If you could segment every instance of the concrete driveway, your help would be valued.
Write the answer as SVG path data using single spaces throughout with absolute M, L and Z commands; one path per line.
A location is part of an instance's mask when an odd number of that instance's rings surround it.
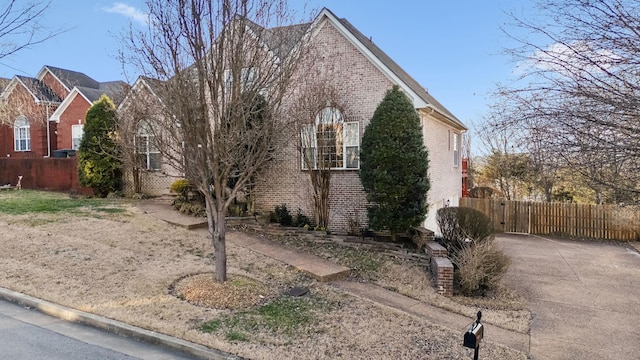
M 505 278 L 505 282 L 528 300 L 533 316 L 531 331 L 530 351 L 532 359 L 640 359 L 640 253 L 619 245 L 608 243 L 562 240 L 522 235 L 499 235 L 497 239 L 499 244 L 512 259 L 512 264 Z

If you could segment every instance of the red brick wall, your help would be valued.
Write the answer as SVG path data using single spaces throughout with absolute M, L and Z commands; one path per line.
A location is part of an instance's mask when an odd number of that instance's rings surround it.
M 75 97 L 60 117 L 60 121 L 57 125 L 57 149 L 72 149 L 72 125 L 78 125 L 79 123 L 84 124 L 87 110 L 89 109 L 91 105 L 83 96 L 78 94 Z
M 36 105 L 31 95 L 21 86 L 16 86 L 8 97 L 8 108 L 10 109 L 6 119 L 2 119 L 11 125 L 1 126 L 0 135 L 0 156 L 5 157 L 32 158 L 37 158 L 47 156 L 48 152 L 47 137 L 47 116 L 53 113 L 56 107 L 49 105 Z M 31 150 L 24 152 L 14 152 L 14 134 L 13 123 L 20 114 L 26 116 L 30 124 L 30 128 Z
M 24 189 L 38 189 L 54 191 L 69 191 L 78 192 L 84 194 L 90 194 L 91 190 L 80 186 L 78 182 L 77 166 L 77 162 L 76 158 L 65 158 L 61 159 L 51 158 L 27 159 L 5 158 L 0 158 L 0 185 L 10 184 L 15 186 L 18 180 L 19 175 L 23 176 L 21 184 Z
M 62 99 L 66 98 L 67 95 L 68 97 L 69 92 L 65 87 L 65 86 L 58 81 L 49 71 L 47 71 L 41 80 L 42 81 L 51 88 L 54 92 L 56 94 Z

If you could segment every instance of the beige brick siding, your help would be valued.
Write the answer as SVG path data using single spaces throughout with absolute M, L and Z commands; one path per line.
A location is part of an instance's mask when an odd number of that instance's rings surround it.
M 444 122 L 436 118 L 433 114 L 429 114 L 423 111 L 421 114 L 421 120 L 423 127 L 423 133 L 426 145 L 429 152 L 429 177 L 431 182 L 431 186 L 428 196 L 429 211 L 424 226 L 438 234 L 440 233 L 435 220 L 437 210 L 442 207 L 449 201 L 449 206 L 457 206 L 461 195 L 461 180 L 462 176 L 460 162 L 457 167 L 454 164 L 453 134 L 457 133 L 460 139 L 460 130 L 455 130 Z
M 342 96 L 345 121 L 358 121 L 360 125 L 360 139 L 377 106 L 393 83 L 332 25 L 326 21 L 320 26 L 312 45 L 329 62 L 316 64 L 329 68 L 319 72 L 332 74 L 333 84 L 339 89 Z M 288 148 L 283 150 L 278 159 L 264 175 L 256 190 L 256 208 L 265 212 L 272 211 L 276 205 L 285 203 L 293 215 L 299 209 L 312 219 L 312 202 L 310 182 L 307 174 L 300 169 L 301 159 L 296 145 L 292 143 Z M 435 224 L 435 211 L 448 200 L 452 206 L 457 204 L 461 191 L 461 169 L 453 167 L 453 148 L 449 146 L 449 137 L 454 131 L 452 127 L 425 112 L 421 112 L 421 119 L 424 130 L 425 141 L 429 150 L 431 187 L 429 194 L 430 211 L 424 227 L 437 231 Z M 332 173 L 330 200 L 331 207 L 330 220 L 330 230 L 337 232 L 347 232 L 351 218 L 362 226 L 366 226 L 366 199 L 356 170 L 337 170 Z
M 140 174 L 140 178 L 142 193 L 149 196 L 158 196 L 170 194 L 170 185 L 176 180 L 182 178 L 175 170 L 163 164 L 163 171 L 142 171 Z M 133 181 L 131 171 L 126 171 L 123 177 L 123 191 L 125 195 L 130 196 L 134 193 Z
M 328 20 L 324 19 L 317 27 L 311 45 L 317 55 L 310 64 L 318 71 L 308 72 L 309 66 L 303 66 L 295 77 L 304 79 L 313 73 L 323 74 L 340 95 L 338 107 L 341 111 L 345 122 L 358 121 L 360 140 L 376 108 L 393 84 L 389 77 L 378 68 Z M 253 194 L 257 210 L 265 214 L 274 210 L 276 205 L 285 204 L 294 217 L 298 209 L 313 220 L 312 191 L 308 173 L 301 169 L 301 158 L 298 146 L 298 135 L 295 129 L 292 140 L 275 155 L 275 161 L 257 177 Z M 421 116 L 425 139 L 429 152 L 431 185 L 429 218 L 425 223 L 426 227 L 435 231 L 435 211 L 449 199 L 451 205 L 456 205 L 461 192 L 461 168 L 453 168 L 453 151 L 449 144 L 449 138 L 454 131 L 453 127 L 423 110 Z M 366 197 L 361 185 L 357 170 L 336 170 L 332 173 L 330 197 L 330 231 L 342 233 L 348 232 L 350 223 L 362 227 L 367 226 L 366 213 Z M 156 194 L 167 189 L 173 179 L 158 177 L 159 173 L 149 173 L 150 178 L 143 183 L 145 193 Z M 315 119 L 302 119 L 311 122 Z M 292 88 L 293 94 L 297 88 Z
M 391 81 L 383 74 L 351 43 L 345 38 L 330 23 L 326 21 L 320 26 L 311 46 L 328 62 L 317 65 L 326 67 L 321 73 L 330 73 L 332 83 L 342 95 L 340 105 L 345 121 L 359 121 L 360 139 L 377 106 L 392 85 Z M 256 208 L 266 211 L 272 211 L 276 205 L 286 203 L 293 215 L 299 207 L 308 216 L 312 218 L 312 201 L 309 175 L 301 169 L 301 157 L 296 145 L 292 143 L 283 153 L 268 171 L 256 190 Z M 362 189 L 357 170 L 337 170 L 332 173 L 330 199 L 330 230 L 337 232 L 347 232 L 350 217 L 362 226 L 366 226 L 366 207 L 365 194 Z

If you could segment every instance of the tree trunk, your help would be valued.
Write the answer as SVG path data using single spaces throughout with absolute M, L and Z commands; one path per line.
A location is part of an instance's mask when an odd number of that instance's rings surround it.
M 212 245 L 214 249 L 214 269 L 216 281 L 225 282 L 227 279 L 227 271 L 226 264 L 227 260 L 226 255 L 226 242 L 225 244 L 226 232 L 225 215 L 224 208 L 217 212 L 214 203 L 213 196 L 209 193 L 205 193 L 206 212 L 207 216 L 208 230 L 212 240 Z
M 134 191 L 135 194 L 139 194 L 142 193 L 140 178 L 140 171 L 137 166 L 134 166 L 132 170 L 133 185 Z
M 226 239 L 226 232 L 225 213 L 223 209 L 215 213 L 215 221 L 217 225 L 211 234 L 212 234 L 212 241 L 214 249 L 214 264 L 216 281 L 225 282 L 227 279 L 227 272 Z

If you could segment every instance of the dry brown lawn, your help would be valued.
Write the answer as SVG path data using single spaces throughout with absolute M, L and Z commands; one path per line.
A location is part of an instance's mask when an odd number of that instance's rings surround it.
M 87 209 L 73 214 L 39 214 L 9 215 L 0 213 L 0 274 L 0 286 L 84 311 L 97 314 L 252 359 L 373 359 L 469 359 L 472 351 L 461 346 L 461 328 L 455 331 L 354 298 L 330 285 L 316 282 L 288 265 L 228 242 L 228 266 L 232 284 L 246 292 L 230 296 L 246 300 L 234 310 L 207 307 L 207 275 L 195 276 L 212 270 L 210 241 L 203 234 L 172 226 L 143 213 L 131 203 L 123 201 L 115 205 L 125 211 L 114 213 Z M 476 305 L 465 307 L 457 301 L 434 295 L 422 270 L 422 280 L 415 281 L 420 270 L 409 264 L 390 262 L 377 277 L 379 283 L 420 299 L 462 312 L 475 310 Z M 527 358 L 523 353 L 487 341 L 482 350 L 482 357 L 493 359 Z M 310 288 L 310 295 L 297 299 L 284 298 L 281 293 L 293 286 L 304 286 Z M 290 323 L 275 321 L 270 311 L 275 308 L 301 314 Z M 521 310 L 496 311 L 495 322 L 518 323 L 512 319 L 522 315 Z M 0 207 L 5 195 L 0 194 Z

